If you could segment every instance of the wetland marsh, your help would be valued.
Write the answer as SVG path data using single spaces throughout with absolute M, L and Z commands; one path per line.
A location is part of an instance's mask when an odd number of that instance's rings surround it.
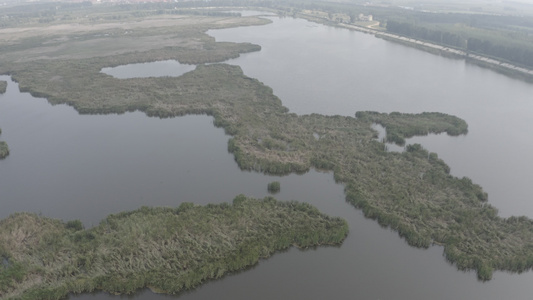
M 520 269 L 529 268 L 527 247 L 530 243 L 529 219 L 524 218 L 504 219 L 497 216 L 496 210 L 485 203 L 486 197 L 481 188 L 467 179 L 459 179 L 449 175 L 449 167 L 435 155 L 413 145 L 406 153 L 387 153 L 381 143 L 374 141 L 376 134 L 369 126 L 374 122 L 385 123 L 389 115 L 382 115 L 383 119 L 361 120 L 352 117 L 290 114 L 269 87 L 243 73 L 239 68 L 226 65 L 199 65 L 196 70 L 177 78 L 115 80 L 99 72 L 101 68 L 127 63 L 147 62 L 155 57 L 193 63 L 212 62 L 235 56 L 239 53 L 260 50 L 259 45 L 247 44 L 215 43 L 197 32 L 199 40 L 205 40 L 204 51 L 191 52 L 187 49 L 166 49 L 141 53 L 134 55 L 121 54 L 109 57 L 86 58 L 67 61 L 41 60 L 8 64 L 3 70 L 18 81 L 23 91 L 29 91 L 34 95 L 44 96 L 53 103 L 67 103 L 83 113 L 123 113 L 139 109 L 151 116 L 170 117 L 188 114 L 206 114 L 214 117 L 214 124 L 233 137 L 228 141 L 229 149 L 242 169 L 274 174 L 301 173 L 316 168 L 334 171 L 335 181 L 345 184 L 348 201 L 362 209 L 367 216 L 398 231 L 412 245 L 427 247 L 433 242 L 448 245 L 445 249 L 448 258 L 461 268 L 477 270 L 479 279 L 489 279 L 493 269 L 510 269 L 509 264 L 518 264 Z M 435 114 L 430 117 L 444 122 L 432 132 L 443 132 L 463 121 L 450 115 Z M 407 116 L 403 126 L 410 126 L 417 133 L 427 132 L 427 121 L 421 122 L 423 115 Z M 516 234 L 509 243 L 497 235 L 503 232 L 508 236 Z M 456 132 L 464 134 L 466 128 L 456 127 Z M 410 136 L 400 131 L 402 139 Z M 202 90 L 194 85 L 201 84 Z M 479 241 L 479 235 L 486 241 Z

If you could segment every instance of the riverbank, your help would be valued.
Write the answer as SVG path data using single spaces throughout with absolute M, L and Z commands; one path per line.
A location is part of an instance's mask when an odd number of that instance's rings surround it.
M 406 37 L 386 32 L 387 31 L 373 29 L 368 26 L 360 26 L 352 24 L 342 23 L 336 22 L 300 12 L 296 16 L 314 22 L 361 32 L 374 35 L 379 38 L 416 48 L 431 53 L 454 58 L 462 59 L 480 66 L 492 69 L 503 74 L 530 82 L 533 82 L 533 70 L 525 68 L 491 58 L 444 46 L 429 42 Z
M 96 227 L 85 230 L 79 221 L 62 222 L 33 214 L 19 213 L 0 221 L 0 287 L 0 296 L 4 299 L 63 299 L 70 293 L 92 292 L 101 290 L 115 294 L 130 294 L 147 287 L 155 291 L 174 294 L 191 289 L 209 280 L 222 278 L 225 274 L 245 269 L 278 252 L 293 246 L 301 248 L 340 244 L 348 234 L 348 225 L 343 219 L 327 217 L 309 204 L 292 202 L 281 202 L 271 198 L 257 200 L 240 195 L 235 198 L 232 204 L 225 203 L 217 205 L 198 206 L 191 203 L 183 203 L 177 208 L 154 208 L 144 207 L 138 210 L 109 216 Z

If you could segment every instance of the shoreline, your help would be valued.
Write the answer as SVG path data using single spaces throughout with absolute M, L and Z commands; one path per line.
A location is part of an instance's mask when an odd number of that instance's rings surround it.
M 298 13 L 296 17 L 302 18 L 312 22 L 320 23 L 325 25 L 353 30 L 373 35 L 377 38 L 381 38 L 390 41 L 395 42 L 431 53 L 464 60 L 483 67 L 489 68 L 509 76 L 522 79 L 533 83 L 533 70 L 532 70 L 499 60 L 481 55 L 469 53 L 467 51 L 455 49 L 451 47 L 444 46 L 433 43 L 394 34 L 366 27 L 355 25 L 342 23 L 338 23 L 302 13 Z

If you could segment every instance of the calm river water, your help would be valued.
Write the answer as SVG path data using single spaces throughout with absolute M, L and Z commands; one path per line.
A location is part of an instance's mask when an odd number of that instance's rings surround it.
M 138 112 L 121 115 L 81 116 L 68 106 L 50 106 L 45 99 L 37 99 L 18 91 L 18 85 L 3 75 L 0 79 L 9 81 L 7 94 L 0 95 L 0 127 L 3 131 L 1 139 L 8 142 L 12 154 L 0 163 L 1 219 L 16 211 L 31 211 L 66 220 L 80 219 L 88 226 L 96 224 L 108 214 L 149 205 L 177 206 L 184 200 L 201 204 L 229 201 L 239 193 L 259 197 L 267 196 L 267 183 L 274 180 L 281 181 L 281 192 L 275 197 L 285 200 L 307 201 L 327 214 L 344 217 L 350 224 L 350 234 L 341 247 L 325 247 L 304 251 L 294 249 L 278 254 L 249 270 L 207 283 L 194 291 L 181 295 L 178 299 L 530 299 L 533 289 L 531 272 L 519 275 L 497 272 L 491 282 L 479 283 L 474 273 L 462 273 L 444 261 L 441 246 L 423 250 L 410 247 L 394 233 L 364 218 L 360 212 L 344 202 L 343 187 L 335 184 L 331 174 L 312 171 L 302 176 L 292 175 L 279 178 L 240 171 L 227 150 L 228 136 L 212 125 L 212 117 L 190 116 L 162 120 L 148 117 Z M 533 86 L 460 61 L 443 58 L 381 40 L 369 35 L 324 26 L 297 19 L 272 19 L 274 23 L 264 26 L 229 29 L 208 32 L 220 41 L 245 41 L 261 44 L 262 52 L 246 54 L 228 63 L 240 65 L 248 76 L 257 78 L 270 86 L 292 112 L 353 115 L 357 110 L 398 111 L 407 112 L 440 111 L 463 117 L 470 125 L 469 135 L 461 137 L 434 136 L 413 139 L 436 152 L 450 164 L 454 175 L 470 177 L 489 192 L 490 202 L 500 209 L 502 215 L 521 214 L 533 215 L 533 204 L 527 198 L 528 169 L 533 163 L 527 154 L 533 153 L 531 122 L 526 116 L 533 116 Z M 98 293 L 72 296 L 72 299 L 116 299 L 120 297 Z M 142 291 L 134 299 L 168 299 L 173 297 Z

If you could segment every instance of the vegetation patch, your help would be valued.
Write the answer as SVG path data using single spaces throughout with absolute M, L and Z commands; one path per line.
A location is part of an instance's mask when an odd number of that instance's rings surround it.
M 269 183 L 267 187 L 269 193 L 273 193 L 271 194 L 278 193 L 280 190 L 280 182 L 276 181 Z
M 110 215 L 94 228 L 83 230 L 79 221 L 63 222 L 33 214 L 19 213 L 0 221 L 0 278 L 0 298 L 5 299 L 62 299 L 69 293 L 77 293 L 101 290 L 116 294 L 130 294 L 142 288 L 148 287 L 155 291 L 175 294 L 193 288 L 207 280 L 219 278 L 226 274 L 247 268 L 276 252 L 294 246 L 304 248 L 322 245 L 336 245 L 344 240 L 348 232 L 347 222 L 339 218 L 328 217 L 309 204 L 292 202 L 280 202 L 271 197 L 258 200 L 239 195 L 229 204 L 199 206 L 184 202 L 177 208 L 155 208 L 143 207 L 139 210 Z
M 7 88 L 7 82 L 5 81 L 0 81 L 0 94 L 4 94 L 6 92 Z
M 5 157 L 9 155 L 9 149 L 7 143 L 3 141 L 0 141 L 0 159 L 4 159 Z M 1 131 L 2 132 L 0 128 L 0 133 L 1 135 Z
M 409 138 L 415 136 L 423 136 L 432 133 L 436 133 L 445 132 L 452 136 L 456 136 L 468 133 L 468 126 L 465 121 L 456 117 L 442 113 L 429 113 L 427 112 L 416 115 L 396 112 L 389 113 L 365 112 L 360 111 L 355 114 L 358 119 L 375 123 L 382 125 L 387 130 L 386 142 L 394 143 L 401 146 L 405 145 L 405 138 Z
M 3 141 L 0 141 L 0 159 L 3 159 L 9 155 L 9 149 L 7 143 Z

